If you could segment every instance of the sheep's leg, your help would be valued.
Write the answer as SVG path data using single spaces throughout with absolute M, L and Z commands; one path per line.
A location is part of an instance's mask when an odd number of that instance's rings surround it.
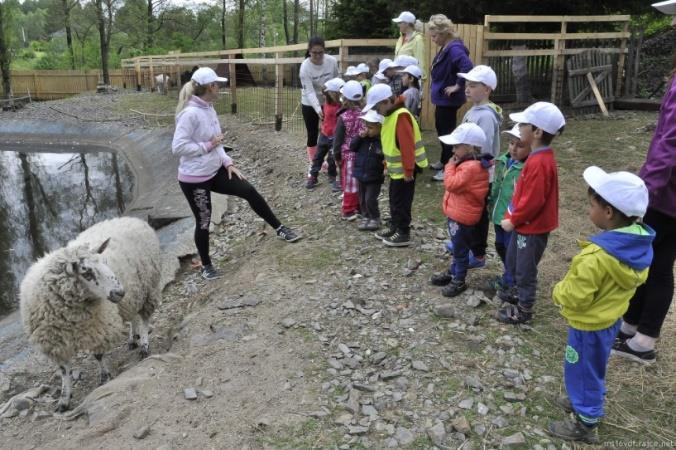
M 144 359 L 149 356 L 150 352 L 149 347 L 149 329 L 148 320 L 144 318 L 140 318 L 142 319 L 137 322 L 139 323 L 140 345 L 140 358 Z
M 129 331 L 128 346 L 128 350 L 133 350 L 139 347 L 137 341 L 139 340 L 138 327 L 138 321 L 136 318 L 129 322 Z
M 72 394 L 72 377 L 71 368 L 70 364 L 67 364 L 59 366 L 60 370 L 62 384 L 60 397 L 56 407 L 56 412 L 64 412 L 68 410 Z
M 108 367 L 107 362 L 104 358 L 103 353 L 99 353 L 94 355 L 98 363 L 99 367 L 100 381 L 99 385 L 103 385 L 111 379 L 111 375 Z

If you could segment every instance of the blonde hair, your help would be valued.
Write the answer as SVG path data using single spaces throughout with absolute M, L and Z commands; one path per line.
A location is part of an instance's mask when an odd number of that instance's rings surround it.
M 451 20 L 447 16 L 443 14 L 435 14 L 430 17 L 428 24 L 428 31 L 436 33 L 447 34 L 454 38 L 458 37 L 455 26 Z
M 190 98 L 190 97 L 194 95 L 200 97 L 205 94 L 208 86 L 201 85 L 194 81 L 195 80 L 190 80 L 184 84 L 180 92 L 178 97 L 178 101 L 175 113 L 176 117 L 184 108 Z

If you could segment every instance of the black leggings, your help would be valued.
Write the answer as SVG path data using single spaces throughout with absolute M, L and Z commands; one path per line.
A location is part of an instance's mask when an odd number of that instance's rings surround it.
M 316 112 L 312 106 L 302 105 L 302 114 L 306 128 L 307 132 L 307 147 L 315 147 L 317 144 L 319 133 L 319 116 Z
M 209 227 L 211 219 L 211 192 L 215 192 L 220 194 L 233 195 L 247 200 L 253 210 L 273 228 L 277 229 L 281 224 L 264 199 L 251 184 L 234 176 L 229 179 L 226 168 L 221 167 L 215 176 L 206 182 L 198 183 L 191 183 L 179 182 L 181 188 L 196 219 L 194 238 L 203 266 L 210 265 L 211 261 L 209 255 Z
M 642 221 L 657 231 L 652 245 L 654 254 L 646 283 L 640 286 L 629 303 L 629 308 L 622 319 L 629 324 L 637 325 L 639 333 L 655 338 L 659 337 L 661 329 L 670 307 L 674 292 L 674 279 L 673 270 L 676 257 L 676 219 L 656 210 L 649 208 Z
M 452 133 L 456 127 L 457 117 L 459 106 L 437 106 L 435 108 L 435 126 L 438 137 Z M 441 147 L 441 151 L 440 162 L 444 165 L 449 161 L 453 153 L 453 146 L 440 143 Z

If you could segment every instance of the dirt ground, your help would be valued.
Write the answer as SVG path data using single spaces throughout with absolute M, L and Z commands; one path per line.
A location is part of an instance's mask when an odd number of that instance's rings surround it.
M 225 277 L 208 283 L 200 279 L 189 257 L 177 279 L 166 288 L 161 308 L 154 317 L 151 345 L 154 356 L 142 362 L 122 344 L 112 353 L 114 380 L 96 389 L 96 364 L 84 355 L 75 365 L 82 373 L 74 389 L 73 407 L 80 415 L 70 420 L 51 415 L 58 382 L 54 368 L 35 354 L 34 372 L 12 380 L 9 389 L 0 390 L 0 402 L 35 385 L 46 384 L 51 388 L 26 414 L 0 420 L 2 449 L 64 448 L 118 449 L 401 448 L 574 448 L 546 435 L 547 422 L 564 417 L 551 400 L 562 390 L 562 365 L 566 326 L 548 295 L 577 252 L 575 240 L 595 232 L 586 215 L 586 189 L 580 173 L 592 163 L 609 170 L 639 170 L 651 137 L 656 113 L 614 113 L 608 120 L 593 116 L 571 119 L 565 133 L 555 141 L 561 186 L 560 227 L 552 236 L 541 265 L 538 300 L 533 326 L 512 327 L 501 325 L 492 318 L 497 306 L 486 286 L 500 271 L 499 259 L 491 252 L 487 269 L 472 271 L 468 282 L 475 290 L 453 300 L 445 299 L 427 281 L 431 273 L 444 268 L 450 258 L 443 253 L 444 221 L 440 208 L 443 187 L 430 181 L 431 171 L 417 180 L 412 248 L 387 249 L 370 234 L 356 231 L 356 224 L 340 220 L 339 198 L 331 193 L 325 180 L 312 192 L 303 189 L 305 167 L 302 137 L 255 128 L 228 116 L 221 119 L 236 150 L 232 156 L 286 224 L 302 232 L 304 240 L 286 245 L 239 199 L 212 236 L 212 255 Z M 604 447 L 617 447 L 630 442 L 652 445 L 676 445 L 676 383 L 675 316 L 672 310 L 658 345 L 658 363 L 648 368 L 612 358 L 608 375 L 607 417 L 599 430 Z M 127 94 L 106 105 L 112 118 L 137 105 L 147 112 L 171 112 L 171 100 L 145 94 Z M 432 160 L 438 154 L 434 133 L 425 134 Z M 187 400 L 183 392 L 190 387 L 197 391 L 197 400 Z M 77 100 L 58 104 L 75 112 Z M 381 200 L 382 212 L 387 215 L 386 193 Z

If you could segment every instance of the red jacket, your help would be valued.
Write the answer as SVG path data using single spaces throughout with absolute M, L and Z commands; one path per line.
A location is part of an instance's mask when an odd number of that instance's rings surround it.
M 485 201 L 489 187 L 489 174 L 486 166 L 479 160 L 466 160 L 457 164 L 450 163 L 446 165 L 444 176 L 445 192 L 442 205 L 444 214 L 451 219 L 469 227 L 478 223 L 485 207 Z
M 528 156 L 516 185 L 512 200 L 505 214 L 505 219 L 510 219 L 518 233 L 527 235 L 548 233 L 559 227 L 558 216 L 559 199 L 557 167 L 552 148 L 547 147 L 535 150 Z
M 321 126 L 321 132 L 324 136 L 329 137 L 333 137 L 335 133 L 336 126 L 337 120 L 337 113 L 341 106 L 340 103 L 332 104 L 325 103 L 322 107 L 323 116 L 324 116 Z

